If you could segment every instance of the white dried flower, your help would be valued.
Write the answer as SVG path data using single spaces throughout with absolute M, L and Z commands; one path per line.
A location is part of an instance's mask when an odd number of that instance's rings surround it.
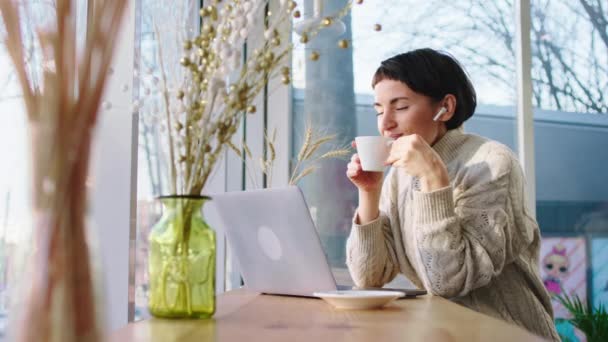
M 252 12 L 250 13 L 248 13 L 246 17 L 248 24 L 249 22 L 249 27 L 252 27 L 256 25 L 257 23 L 257 21 L 254 13 Z
M 220 77 L 224 77 L 226 75 L 227 71 L 226 67 L 222 64 L 217 70 L 217 76 Z
M 240 17 L 235 19 L 234 24 L 234 30 L 236 31 L 240 31 L 240 29 L 245 28 L 247 23 L 247 21 L 245 17 L 243 16 Z
M 237 42 L 237 37 L 235 35 L 231 35 L 228 39 L 228 44 L 235 46 Z
M 252 3 L 249 1 L 244 1 L 242 5 L 243 9 L 246 13 L 249 13 L 253 7 Z
M 220 90 L 226 87 L 226 83 L 220 78 L 214 78 L 211 80 L 210 87 L 209 86 L 210 90 L 213 94 L 214 93 L 222 91 Z M 220 68 L 225 70 L 225 69 L 222 65 Z

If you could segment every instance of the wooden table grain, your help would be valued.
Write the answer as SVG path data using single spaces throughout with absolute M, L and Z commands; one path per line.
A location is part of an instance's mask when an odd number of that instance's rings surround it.
M 155 342 L 234 341 L 311 341 L 315 342 L 360 341 L 370 342 L 383 341 L 433 341 L 442 342 L 465 341 L 496 341 L 542 341 L 542 339 L 520 328 L 478 313 L 439 297 L 427 295 L 416 298 L 397 300 L 379 310 L 338 310 L 319 299 L 264 295 L 239 289 L 218 296 L 217 311 L 213 319 L 205 320 L 177 320 L 151 319 L 129 324 L 111 335 L 109 341 L 114 342 L 138 342 L 151 341 Z

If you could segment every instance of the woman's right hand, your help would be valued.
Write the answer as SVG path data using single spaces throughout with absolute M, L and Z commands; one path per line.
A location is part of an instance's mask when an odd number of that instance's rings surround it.
M 347 166 L 347 170 L 346 174 L 350 181 L 361 191 L 369 192 L 376 191 L 380 191 L 382 186 L 383 174 L 382 172 L 373 172 L 363 171 L 360 160 L 358 154 L 354 153 L 351 159 Z M 353 141 L 353 147 L 357 147 Z

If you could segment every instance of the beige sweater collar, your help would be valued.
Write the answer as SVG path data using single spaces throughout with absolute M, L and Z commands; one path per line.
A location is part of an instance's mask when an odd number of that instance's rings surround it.
M 458 151 L 462 144 L 466 138 L 466 134 L 465 134 L 462 126 L 455 129 L 448 130 L 442 138 L 431 147 L 439 154 L 444 163 L 447 163 L 454 159 L 458 155 Z

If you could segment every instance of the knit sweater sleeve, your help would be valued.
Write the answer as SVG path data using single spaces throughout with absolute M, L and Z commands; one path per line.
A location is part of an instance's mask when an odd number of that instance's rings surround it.
M 515 224 L 523 222 L 519 216 L 525 215 L 523 189 L 523 175 L 513 155 L 502 149 L 489 150 L 483 161 L 471 165 L 448 187 L 427 193 L 416 191 L 413 195 L 416 244 L 424 273 L 419 275 L 430 292 L 448 298 L 467 295 L 472 290 L 486 285 L 501 272 L 504 266 L 514 260 L 531 242 L 533 236 L 530 225 Z
M 354 282 L 357 287 L 380 287 L 389 282 L 398 274 L 399 270 L 393 235 L 391 231 L 390 214 L 390 191 L 391 185 L 390 176 L 387 176 L 383 185 L 380 201 L 380 213 L 378 218 L 371 222 L 362 225 L 358 223 L 358 214 L 356 211 L 353 219 L 353 223 L 350 235 L 347 240 L 346 247 L 347 256 L 346 263 Z

